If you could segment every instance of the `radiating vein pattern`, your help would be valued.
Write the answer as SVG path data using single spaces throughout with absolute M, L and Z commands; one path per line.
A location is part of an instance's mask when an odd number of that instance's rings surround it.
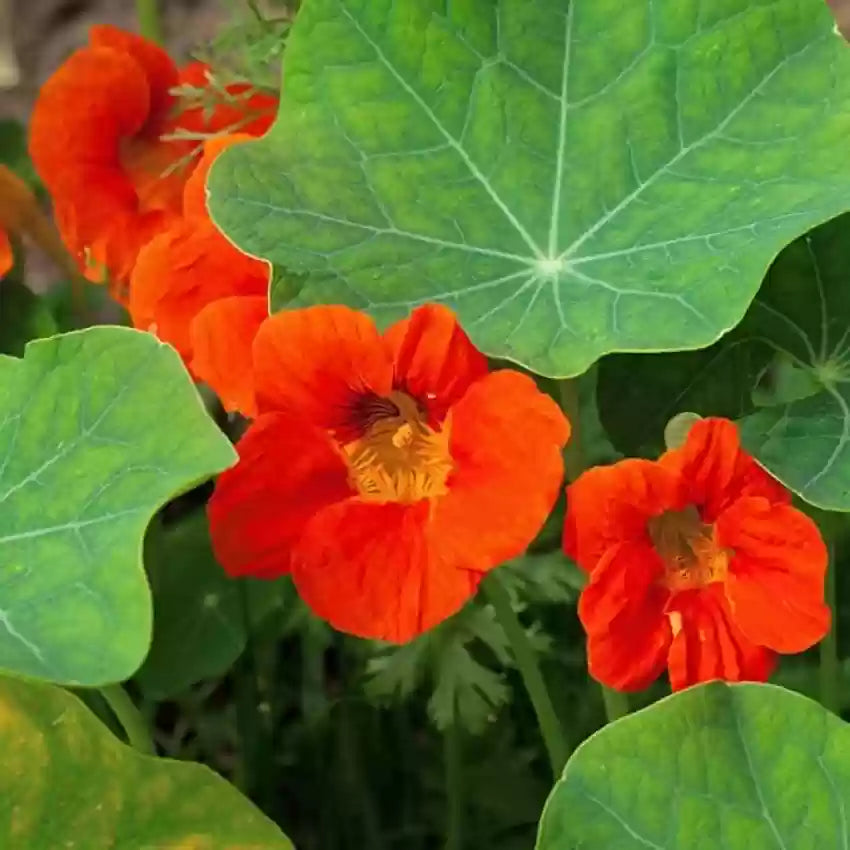
M 225 231 L 243 248 L 305 278 L 297 303 L 345 302 L 391 321 L 419 302 L 440 301 L 454 308 L 481 348 L 550 375 L 574 375 L 610 351 L 674 350 L 708 345 L 742 318 L 768 263 L 783 245 L 812 225 L 850 208 L 850 162 L 831 154 L 837 139 L 850 136 L 850 56 L 832 32 L 832 19 L 820 0 L 728 0 L 713 5 L 695 0 L 466 0 L 305 0 L 288 44 L 285 89 L 279 118 L 267 138 L 227 153 L 211 173 L 211 212 Z

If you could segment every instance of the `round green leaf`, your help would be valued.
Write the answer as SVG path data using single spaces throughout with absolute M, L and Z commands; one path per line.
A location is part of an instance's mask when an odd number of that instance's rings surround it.
M 850 511 L 850 291 L 846 269 L 850 268 L 850 215 L 843 215 L 819 227 L 786 248 L 771 267 L 764 284 L 740 325 L 713 346 L 697 352 L 658 356 L 620 355 L 606 359 L 600 364 L 598 397 L 602 419 L 617 447 L 629 453 L 656 452 L 666 418 L 682 410 L 739 419 L 743 445 L 777 478 L 808 502 L 828 510 Z
M 837 850 L 850 846 L 850 733 L 846 724 L 811 700 L 776 686 L 710 684 L 683 691 L 601 730 L 577 749 L 545 805 L 536 850 L 786 850 Z
M 100 327 L 29 343 L 23 359 L 0 356 L 0 580 L 0 669 L 62 683 L 92 685 L 124 680 L 139 667 L 147 651 L 151 634 L 151 602 L 141 563 L 142 538 L 152 514 L 170 498 L 230 465 L 234 459 L 233 449 L 208 416 L 176 352 L 147 334 L 123 328 Z
M 204 766 L 141 755 L 116 739 L 76 697 L 54 686 L 1 678 L 0 683 L 0 746 L 4 755 L 4 769 L 0 775 L 0 847 L 33 850 L 57 850 L 61 848 L 95 848 L 102 850 L 288 850 L 293 847 L 279 829 L 223 779 Z
M 475 342 L 483 351 L 555 377 L 579 374 L 606 352 L 692 349 L 708 345 L 741 319 L 772 257 L 794 236 L 850 207 L 850 160 L 837 154 L 850 136 L 850 56 L 822 0 L 632 0 L 464 0 L 305 0 L 288 42 L 284 93 L 278 120 L 266 138 L 226 152 L 212 170 L 210 208 L 215 219 L 240 247 L 298 274 L 303 287 L 292 304 L 343 303 L 369 311 L 382 323 L 400 317 L 416 304 L 435 300 L 453 307 Z M 280 309 L 284 299 L 273 289 L 272 305 Z

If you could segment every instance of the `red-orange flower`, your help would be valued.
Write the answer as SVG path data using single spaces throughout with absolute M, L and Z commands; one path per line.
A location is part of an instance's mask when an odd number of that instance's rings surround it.
M 597 680 L 620 691 L 646 688 L 667 666 L 673 690 L 712 679 L 766 681 L 775 663 L 775 653 L 799 653 L 819 641 L 829 629 L 830 613 L 823 601 L 827 551 L 814 522 L 790 505 L 790 494 L 741 450 L 736 425 L 724 419 L 704 419 L 693 425 L 683 447 L 666 452 L 657 462 L 633 459 L 589 470 L 568 488 L 568 509 L 564 541 L 565 552 L 590 574 L 580 600 L 579 615 L 587 633 L 590 672 Z
M 142 38 L 106 25 L 91 29 L 90 45 L 73 53 L 43 86 L 34 108 L 30 128 L 30 151 L 34 164 L 52 196 L 58 225 L 66 244 L 94 279 L 102 279 L 106 271 L 118 285 L 126 283 L 140 247 L 181 215 L 183 185 L 193 165 L 193 155 L 197 142 L 161 138 L 184 127 L 172 89 L 181 81 L 177 67 L 163 50 Z M 228 107 L 225 115 L 212 115 L 206 128 L 210 133 L 226 127 L 232 110 Z M 187 128 L 196 131 L 202 112 L 193 109 L 186 113 Z M 197 76 L 197 69 L 193 64 L 189 75 Z M 273 119 L 270 109 L 264 126 Z
M 509 369 L 488 374 L 486 358 L 475 349 L 449 310 L 436 306 L 421 307 L 381 335 L 368 317 L 344 307 L 330 306 L 277 313 L 263 322 L 252 348 L 259 416 L 238 444 L 239 463 L 221 476 L 209 506 L 212 539 L 217 557 L 230 575 L 273 578 L 289 572 L 307 605 L 340 630 L 371 638 L 405 642 L 456 612 L 474 593 L 483 573 L 525 550 L 545 520 L 557 496 L 562 476 L 561 450 L 569 435 L 569 425 L 558 408 L 528 377 Z
M 136 328 L 151 331 L 177 349 L 197 379 L 206 381 L 216 390 L 226 408 L 253 416 L 255 411 L 251 378 L 251 346 L 255 333 L 267 315 L 268 264 L 241 252 L 220 233 L 207 214 L 205 203 L 205 182 L 209 167 L 223 149 L 252 137 L 237 134 L 215 138 L 205 144 L 203 157 L 186 184 L 183 198 L 184 216 L 141 249 L 130 280 L 129 309 Z

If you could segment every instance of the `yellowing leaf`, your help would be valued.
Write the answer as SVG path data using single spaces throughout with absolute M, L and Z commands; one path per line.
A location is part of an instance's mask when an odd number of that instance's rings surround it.
M 292 850 L 292 845 L 279 829 L 224 780 L 204 766 L 141 755 L 116 739 L 76 697 L 57 687 L 0 677 L 0 750 L 3 754 L 3 769 L 0 773 L 0 846 L 6 850 Z

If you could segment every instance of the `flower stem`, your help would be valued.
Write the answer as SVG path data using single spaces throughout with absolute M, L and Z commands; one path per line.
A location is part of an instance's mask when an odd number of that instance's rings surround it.
M 140 32 L 142 36 L 158 44 L 162 44 L 162 32 L 159 5 L 159 0 L 135 0 L 137 18 Z
M 584 460 L 581 439 L 579 391 L 578 378 L 560 380 L 558 383 L 561 408 L 569 421 L 571 430 L 570 438 L 564 450 L 564 464 L 567 477 L 569 481 L 574 481 L 584 470 Z
M 511 644 L 517 665 L 537 717 L 538 724 L 544 741 L 554 777 L 559 778 L 567 758 L 567 748 L 562 728 L 544 681 L 531 643 L 513 608 L 509 594 L 497 575 L 493 573 L 482 586 Z
M 123 729 L 128 743 L 140 752 L 149 755 L 155 755 L 156 751 L 147 724 L 136 706 L 121 685 L 116 684 L 100 688 L 100 692 Z
M 606 719 L 610 723 L 627 715 L 630 710 L 627 694 L 614 690 L 603 685 L 600 685 L 605 709 Z
M 444 732 L 444 752 L 447 804 L 447 836 L 444 850 L 461 850 L 463 843 L 463 768 L 461 746 L 461 730 L 456 720 Z
M 841 673 L 838 656 L 837 633 L 836 588 L 836 570 L 832 550 L 827 570 L 825 590 L 826 602 L 832 613 L 832 621 L 828 632 L 820 643 L 820 680 L 821 702 L 824 707 L 836 714 L 840 714 L 840 677 Z

